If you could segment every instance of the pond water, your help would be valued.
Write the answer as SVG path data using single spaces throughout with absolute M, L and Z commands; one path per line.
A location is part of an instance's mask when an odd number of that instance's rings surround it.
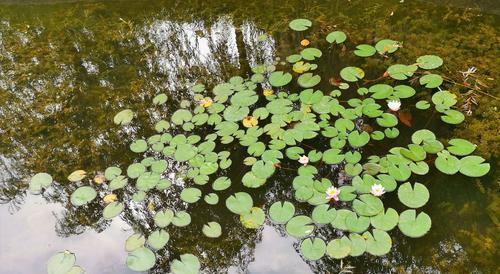
M 141 158 L 127 148 L 135 138 L 152 136 L 156 122 L 170 117 L 182 99 L 189 99 L 188 87 L 198 82 L 211 87 L 236 75 L 249 76 L 254 65 L 273 62 L 277 56 L 282 59 L 300 49 L 300 39 L 319 40 L 334 28 L 348 33 L 347 48 L 385 38 L 403 41 L 403 47 L 392 58 L 391 62 L 407 63 L 424 54 L 438 54 L 444 59 L 443 74 L 459 82 L 463 71 L 475 65 L 488 93 L 498 95 L 499 23 L 500 5 L 495 1 L 399 1 L 393 0 L 285 1 L 101 1 L 83 2 L 61 1 L 0 1 L 0 273 L 44 273 L 47 260 L 57 252 L 66 249 L 76 253 L 78 263 L 89 273 L 132 273 L 125 264 L 127 253 L 123 248 L 125 240 L 135 231 L 152 231 L 152 217 L 146 205 L 129 205 L 120 217 L 110 221 L 102 220 L 102 205 L 96 202 L 76 211 L 67 198 L 77 188 L 65 179 L 73 170 L 82 169 L 92 174 L 113 165 L 124 167 Z M 433 219 L 431 231 L 420 239 L 409 239 L 396 230 L 391 232 L 393 246 L 390 253 L 382 257 L 367 255 L 342 260 L 343 267 L 357 273 L 500 273 L 497 249 L 500 205 L 496 160 L 498 155 L 497 100 L 483 94 L 477 94 L 468 122 L 458 127 L 447 126 L 425 112 L 413 113 L 413 128 L 430 127 L 442 137 L 459 136 L 478 144 L 476 154 L 488 159 L 493 168 L 487 176 L 477 179 L 458 175 L 446 176 L 432 169 L 428 175 L 417 179 L 429 188 L 432 197 L 424 209 Z M 247 167 L 241 164 L 247 154 L 231 144 L 233 167 L 217 176 L 229 176 L 234 184 L 220 195 L 220 204 L 210 207 L 201 202 L 187 205 L 180 200 L 176 191 L 167 192 L 161 198 L 149 201 L 156 208 L 186 209 L 194 219 L 188 227 L 169 229 L 171 239 L 151 273 L 166 273 L 172 260 L 185 252 L 198 255 L 205 273 L 338 273 L 341 269 L 340 261 L 327 258 L 314 262 L 303 260 L 299 252 L 300 241 L 288 236 L 283 227 L 267 221 L 262 228 L 255 230 L 243 228 L 236 215 L 226 210 L 223 200 L 236 191 L 250 191 L 239 183 Z M 328 79 L 349 63 L 365 67 L 368 79 L 377 78 L 389 63 L 381 59 L 367 62 L 322 47 L 326 53 L 318 67 L 323 79 Z M 292 198 L 290 186 L 295 174 L 285 172 L 272 177 L 265 187 L 251 192 L 256 205 L 266 208 L 274 201 Z M 29 178 L 37 172 L 48 172 L 58 182 L 42 195 L 34 196 L 27 190 Z M 113 124 L 113 115 L 125 108 L 133 109 L 138 115 L 131 126 L 123 129 Z M 382 153 L 390 146 L 408 144 L 410 130 L 401 125 L 401 138 L 366 148 L 372 153 Z M 214 219 L 224 227 L 222 238 L 209 239 L 200 232 L 203 224 Z M 313 30 L 306 33 L 291 32 L 287 22 L 300 17 L 313 20 Z M 165 107 L 152 106 L 151 99 L 160 92 L 168 93 L 169 101 Z M 388 205 L 399 207 L 394 193 L 386 197 Z M 265 32 L 270 37 L 263 42 L 257 38 Z M 336 237 L 335 231 L 325 231 L 321 234 Z M 322 88 L 331 90 L 333 86 L 323 83 Z M 460 85 L 450 85 L 449 89 L 460 89 Z

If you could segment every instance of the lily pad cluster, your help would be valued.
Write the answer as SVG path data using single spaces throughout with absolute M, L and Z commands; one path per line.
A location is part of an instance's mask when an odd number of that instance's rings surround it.
M 435 71 L 444 61 L 436 55 L 419 56 L 413 64 L 395 64 L 387 67 L 380 79 L 385 81 L 364 81 L 367 73 L 359 66 L 345 66 L 335 73 L 338 79 L 333 90 L 324 90 L 324 79 L 316 72 L 323 53 L 320 49 L 321 43 L 327 43 L 331 50 L 349 40 L 346 33 L 336 30 L 326 35 L 325 41 L 313 42 L 317 47 L 308 44 L 297 53 L 286 57 L 288 64 L 281 66 L 277 63 L 255 65 L 249 78 L 237 76 L 210 88 L 201 83 L 190 87 L 191 96 L 182 100 L 175 112 L 155 125 L 156 134 L 132 141 L 128 148 L 140 158 L 126 167 L 109 166 L 95 183 L 85 182 L 87 173 L 81 170 L 72 173 L 67 179 L 78 186 L 69 198 L 74 207 L 86 206 L 102 194 L 107 194 L 102 201 L 104 220 L 119 216 L 129 201 L 124 197 L 113 194 L 126 186 L 135 192 L 131 198 L 135 203 L 145 203 L 145 197 L 154 196 L 156 191 L 174 191 L 187 207 L 193 203 L 219 204 L 219 194 L 224 193 L 226 209 L 238 216 L 242 226 L 255 230 L 268 221 L 284 227 L 288 235 L 301 240 L 300 251 L 306 260 L 317 260 L 326 255 L 335 259 L 368 254 L 381 257 L 391 251 L 391 231 L 397 228 L 406 236 L 416 238 L 424 236 L 431 228 L 431 218 L 422 209 L 431 197 L 426 185 L 415 181 L 416 177 L 428 174 L 432 164 L 443 173 L 479 177 L 488 173 L 490 166 L 479 156 L 470 155 L 476 146 L 463 139 L 440 140 L 431 130 L 421 129 L 414 132 L 408 145 L 404 147 L 393 147 L 383 155 L 369 155 L 364 148 L 387 139 L 398 138 L 401 126 L 400 107 L 410 108 L 412 98 L 420 92 L 432 93 L 432 101 L 443 122 L 456 125 L 464 120 L 464 116 L 455 106 L 457 100 L 451 92 L 440 89 L 444 79 Z M 131 270 L 145 271 L 155 266 L 158 251 L 166 248 L 170 238 L 168 226 L 184 227 L 191 224 L 191 215 L 186 211 L 152 207 L 155 225 L 149 234 L 134 233 L 126 240 L 127 264 Z M 261 206 L 254 204 L 250 189 L 265 187 L 285 165 L 297 173 L 291 182 L 280 182 L 288 187 L 295 201 L 273 201 Z M 359 44 L 350 54 L 360 57 L 387 58 L 401 47 L 401 42 L 383 38 L 374 44 Z M 172 273 L 198 273 L 201 266 L 197 256 L 185 254 L 171 263 Z M 31 179 L 30 188 L 33 193 L 40 193 L 52 184 L 52 176 L 40 172 Z M 209 221 L 200 231 L 206 238 L 217 238 L 224 235 L 224 228 L 217 221 Z M 134 113 L 126 108 L 113 118 L 115 124 L 125 126 L 133 121 Z M 292 30 L 304 32 L 313 25 L 308 19 L 295 19 L 289 25 Z M 384 205 L 384 196 L 395 195 L 405 209 L 401 212 Z M 235 182 L 221 173 L 234 165 L 243 172 L 241 179 Z M 325 225 L 336 231 L 337 238 L 325 239 L 316 232 Z M 175 167 L 178 172 L 175 179 L 183 182 L 181 187 L 172 188 L 173 178 L 167 174 Z M 242 163 L 233 163 L 231 155 L 235 150 L 246 155 Z M 154 97 L 153 105 L 166 104 L 168 97 L 162 93 Z M 232 184 L 243 185 L 249 191 L 231 192 Z M 430 107 L 430 102 L 421 101 L 416 104 L 417 109 L 424 110 Z M 308 204 L 309 211 L 297 211 L 295 205 L 301 203 Z M 421 86 L 414 88 L 409 79 L 418 80 Z M 347 100 L 338 99 L 348 93 Z

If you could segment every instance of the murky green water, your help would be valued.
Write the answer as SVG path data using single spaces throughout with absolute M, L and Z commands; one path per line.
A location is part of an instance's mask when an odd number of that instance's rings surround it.
M 123 243 L 132 230 L 150 231 L 152 223 L 151 214 L 145 206 L 129 205 L 122 217 L 111 222 L 101 219 L 102 206 L 96 203 L 83 210 L 75 210 L 66 199 L 75 188 L 65 178 L 72 170 L 102 171 L 110 165 L 126 166 L 138 157 L 128 150 L 129 141 L 154 133 L 154 122 L 169 117 L 192 83 L 203 82 L 212 85 L 235 75 L 248 75 L 252 66 L 287 56 L 299 48 L 301 38 L 320 39 L 333 28 L 344 30 L 349 36 L 348 46 L 390 38 L 404 42 L 404 47 L 393 58 L 393 62 L 405 62 L 423 54 L 436 53 L 445 59 L 444 74 L 460 83 L 461 72 L 474 65 L 478 68 L 478 77 L 484 84 L 483 91 L 498 96 L 499 26 L 499 5 L 494 1 L 404 1 L 389 0 L 371 1 L 194 1 L 99 1 L 88 3 L 7 1 L 0 4 L 0 199 L 0 273 L 44 273 L 46 260 L 57 251 L 67 249 L 77 253 L 77 262 L 90 273 L 130 273 L 124 263 L 126 256 Z M 477 154 L 489 159 L 493 167 L 489 176 L 479 179 L 443 175 L 433 172 L 425 179 L 432 198 L 424 209 L 433 218 L 433 229 L 425 237 L 415 240 L 404 237 L 397 231 L 390 232 L 394 242 L 393 251 L 380 259 L 369 255 L 343 260 L 344 265 L 354 266 L 353 273 L 499 273 L 498 254 L 500 198 L 496 164 L 499 143 L 497 100 L 480 93 L 462 98 L 465 108 L 471 96 L 479 105 L 472 105 L 468 122 L 456 129 L 441 124 L 425 114 L 413 114 L 414 128 L 427 124 L 444 137 L 454 134 L 479 144 Z M 283 228 L 269 223 L 257 231 L 243 228 L 234 214 L 229 213 L 222 203 L 211 208 L 199 203 L 188 207 L 179 200 L 175 190 L 152 202 L 156 208 L 188 209 L 193 218 L 192 225 L 181 229 L 169 229 L 171 239 L 153 273 L 165 273 L 171 260 L 184 253 L 193 253 L 200 258 L 204 271 L 210 273 L 338 273 L 340 262 L 326 258 L 314 263 L 302 260 L 297 250 L 299 242 L 286 236 Z M 268 206 L 275 200 L 291 196 L 289 186 L 292 174 L 275 175 L 268 186 L 252 194 L 257 205 Z M 27 193 L 27 178 L 40 171 L 51 173 L 59 184 L 41 197 Z M 359 59 L 332 52 L 323 61 L 321 75 L 326 79 L 335 75 L 346 64 L 360 63 Z M 113 115 L 123 108 L 131 108 L 140 114 L 131 130 L 123 131 L 112 124 Z M 315 27 L 305 35 L 288 31 L 286 24 L 297 16 L 313 19 Z M 225 228 L 223 237 L 212 241 L 201 234 L 202 224 L 215 219 Z M 233 169 L 228 175 L 237 183 L 246 168 L 234 168 L 245 156 L 233 147 Z M 163 91 L 171 95 L 167 108 L 153 107 L 150 102 L 153 95 Z M 379 75 L 389 62 L 378 60 L 364 65 L 371 76 Z M 266 31 L 273 38 L 262 44 L 255 38 Z M 220 199 L 245 187 L 234 184 Z M 459 85 L 451 85 L 450 89 L 464 89 Z M 383 147 L 374 147 L 372 151 L 384 151 Z M 326 235 L 334 236 L 332 231 L 321 231 Z M 405 144 L 409 139 L 400 138 L 398 142 Z

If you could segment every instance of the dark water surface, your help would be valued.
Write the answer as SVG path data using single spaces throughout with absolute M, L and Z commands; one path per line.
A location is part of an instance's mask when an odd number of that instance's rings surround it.
M 347 64 L 363 66 L 371 78 L 377 78 L 389 63 L 407 63 L 423 54 L 438 54 L 446 61 L 441 73 L 460 82 L 461 72 L 475 65 L 488 93 L 498 96 L 498 68 L 500 52 L 499 5 L 497 1 L 398 1 L 394 0 L 283 1 L 99 1 L 83 2 L 61 1 L 0 1 L 0 203 L 0 273 L 45 273 L 45 262 L 56 252 L 67 249 L 77 254 L 77 262 L 89 273 L 132 273 L 125 265 L 124 241 L 134 230 L 151 231 L 151 215 L 145 205 L 129 205 L 122 215 L 111 222 L 102 219 L 102 205 L 93 203 L 84 209 L 75 210 L 67 199 L 75 188 L 65 177 L 74 170 L 101 171 L 114 164 L 123 168 L 140 159 L 127 148 L 132 139 L 154 135 L 154 123 L 161 119 L 168 119 L 183 98 L 188 99 L 188 87 L 197 82 L 212 86 L 235 75 L 248 76 L 253 66 L 283 58 L 299 50 L 300 39 L 319 40 L 334 28 L 348 33 L 347 48 L 385 38 L 403 41 L 403 47 L 388 61 L 374 58 L 366 63 L 357 58 L 325 49 L 320 68 L 323 80 L 333 76 Z M 420 128 L 427 124 L 442 137 L 459 136 L 479 144 L 477 154 L 489 159 L 493 167 L 489 175 L 480 179 L 443 175 L 434 171 L 419 180 L 430 189 L 431 199 L 424 209 L 434 221 L 431 231 L 421 239 L 410 239 L 392 230 L 393 248 L 388 255 L 378 258 L 368 255 L 343 260 L 343 265 L 353 266 L 353 273 L 500 273 L 498 246 L 500 218 L 499 185 L 496 168 L 499 142 L 497 100 L 483 94 L 476 94 L 468 122 L 457 128 L 445 126 L 427 113 L 414 114 L 414 128 Z M 233 186 L 220 196 L 219 205 L 209 208 L 202 202 L 187 206 L 179 200 L 177 191 L 166 193 L 164 199 L 151 201 L 156 208 L 186 209 L 194 219 L 187 228 L 169 228 L 171 239 L 152 273 L 167 273 L 170 261 L 185 252 L 199 256 L 204 272 L 211 273 L 338 273 L 341 262 L 327 258 L 313 263 L 303 260 L 298 252 L 299 242 L 287 236 L 283 228 L 268 222 L 259 230 L 244 229 L 236 216 L 226 209 L 223 202 L 230 193 L 247 190 L 239 183 L 246 167 L 238 168 L 245 155 L 231 146 L 233 165 L 227 176 L 232 178 Z M 290 197 L 293 174 L 284 173 L 273 177 L 266 187 L 252 193 L 255 203 L 266 208 L 276 200 Z M 59 182 L 41 196 L 30 195 L 27 189 L 29 177 L 38 172 L 48 172 Z M 123 108 L 130 108 L 140 115 L 124 130 L 112 124 L 113 116 Z M 224 228 L 224 235 L 215 241 L 201 235 L 202 224 L 216 219 Z M 290 31 L 286 24 L 297 17 L 310 18 L 314 23 L 313 29 L 303 34 Z M 156 107 L 151 104 L 152 96 L 165 91 L 170 97 L 167 107 Z M 408 144 L 408 131 L 401 127 L 402 135 L 396 145 Z M 370 153 L 384 152 L 391 143 L 378 147 L 370 147 Z M 388 194 L 386 205 L 397 207 L 396 197 Z M 257 37 L 266 32 L 271 38 L 260 43 Z M 458 85 L 448 85 L 450 90 L 463 88 Z

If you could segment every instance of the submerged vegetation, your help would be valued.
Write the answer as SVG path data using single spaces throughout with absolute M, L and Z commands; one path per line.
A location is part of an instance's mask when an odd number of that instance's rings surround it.
M 383 256 L 390 252 L 393 244 L 391 234 L 399 232 L 410 238 L 419 238 L 428 233 L 432 225 L 431 216 L 421 209 L 428 202 L 431 195 L 426 183 L 421 183 L 432 167 L 447 175 L 459 174 L 470 177 L 481 177 L 489 172 L 490 166 L 482 157 L 473 155 L 477 146 L 462 138 L 440 139 L 439 132 L 434 132 L 422 124 L 409 137 L 411 143 L 400 145 L 401 127 L 414 129 L 411 113 L 421 111 L 427 116 L 438 116 L 443 123 L 452 126 L 462 123 L 465 117 L 454 93 L 440 87 L 450 79 L 440 73 L 444 59 L 431 53 L 417 57 L 413 63 L 388 65 L 382 75 L 374 75 L 363 68 L 373 59 L 390 59 L 402 49 L 403 41 L 380 39 L 373 44 L 360 44 L 349 50 L 345 44 L 349 37 L 343 31 L 335 30 L 322 39 L 301 41 L 302 49 L 282 60 L 252 66 L 250 77 L 235 76 L 212 87 L 197 82 L 189 88 L 190 98 L 183 98 L 170 117 L 162 117 L 155 121 L 154 134 L 137 138 L 129 143 L 129 149 L 139 157 L 127 166 L 110 166 L 92 178 L 83 170 L 76 170 L 66 178 L 76 186 L 68 198 L 76 211 L 95 203 L 102 205 L 102 218 L 110 220 L 122 214 L 135 214 L 135 207 L 145 207 L 152 218 L 149 232 L 134 231 L 125 243 L 128 267 L 135 271 L 146 271 L 154 267 L 170 239 L 169 228 L 176 227 L 182 230 L 195 221 L 187 211 L 166 207 L 156 208 L 152 201 L 161 200 L 168 191 L 188 206 L 203 203 L 229 211 L 237 216 L 242 226 L 248 229 L 258 229 L 268 220 L 300 241 L 300 252 L 304 259 L 314 261 L 327 256 L 336 260 L 364 255 Z M 352 65 L 345 65 L 331 79 L 324 79 L 316 73 L 322 64 L 321 59 L 335 51 L 341 51 L 354 57 Z M 258 205 L 253 198 L 253 189 L 266 189 L 272 179 L 284 172 L 293 173 L 292 179 L 279 181 L 287 199 L 268 201 Z M 173 273 L 198 273 L 203 266 L 196 254 L 184 253 L 165 266 Z M 74 255 L 68 252 L 60 252 L 49 263 L 49 273 L 77 273 Z M 140 115 L 140 110 L 124 109 L 116 114 L 112 120 L 117 127 L 126 132 Z M 231 224 L 221 224 L 216 216 L 204 224 L 200 232 L 208 238 L 219 238 Z M 32 193 L 37 194 L 54 185 L 50 174 L 40 173 L 32 177 L 29 187 Z M 289 23 L 289 28 L 300 33 L 313 27 L 313 21 L 297 18 Z M 152 99 L 152 105 L 164 107 L 172 96 L 160 91 Z M 257 37 L 262 44 L 272 38 L 265 35 Z M 234 172 L 241 175 L 236 182 L 230 174 Z M 399 202 L 387 203 L 395 196 Z M 56 259 L 61 265 L 53 265 Z

